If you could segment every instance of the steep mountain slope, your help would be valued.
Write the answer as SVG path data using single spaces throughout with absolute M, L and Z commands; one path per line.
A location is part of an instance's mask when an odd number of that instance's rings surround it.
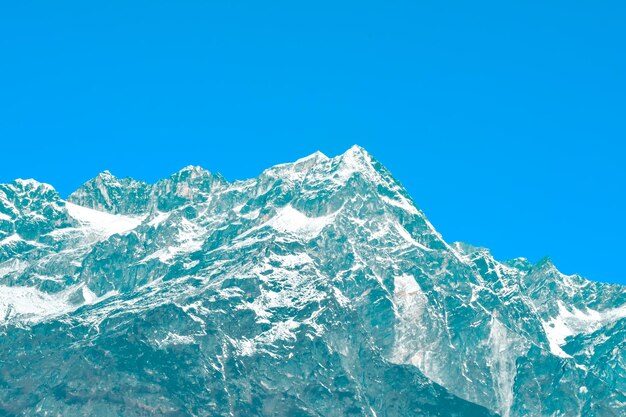
M 179 415 L 489 415 L 490 411 L 505 416 L 620 416 L 626 403 L 623 354 L 626 293 L 624 287 L 593 283 L 577 276 L 564 276 L 546 259 L 533 266 L 521 258 L 498 263 L 487 250 L 462 243 L 447 244 L 392 175 L 363 149 L 355 146 L 339 157 L 328 158 L 320 153 L 266 170 L 258 178 L 231 183 L 198 167 L 189 167 L 153 185 L 115 177 L 106 171 L 84 185 L 63 202 L 49 186 L 33 184 L 27 201 L 18 182 L 2 186 L 0 230 L 7 230 L 0 246 L 0 314 L 3 336 L 0 342 L 0 402 L 7 413 L 37 415 L 45 411 L 67 415 L 140 415 L 152 413 Z M 37 228 L 18 229 L 17 224 L 35 213 Z

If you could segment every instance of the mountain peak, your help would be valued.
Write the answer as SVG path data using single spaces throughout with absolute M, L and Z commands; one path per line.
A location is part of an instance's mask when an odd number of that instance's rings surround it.
M 491 254 L 488 248 L 473 245 L 467 242 L 455 241 L 450 245 L 460 253 L 467 256 L 472 254 L 479 253 L 487 254 L 491 255 Z
M 66 214 L 64 205 L 58 193 L 51 185 L 31 179 L 17 179 L 8 184 L 0 184 L 0 232 L 0 241 L 8 235 L 12 235 L 29 240 L 33 240 L 57 227 L 66 225 Z M 0 248 L 0 263 L 3 259 L 3 250 Z
M 180 173 L 191 172 L 196 173 L 208 173 L 210 172 L 200 166 L 194 165 L 188 165 L 183 168 L 176 173 Z
M 354 145 L 343 153 L 334 158 L 349 166 L 355 167 L 359 166 L 363 167 L 369 165 L 373 159 L 370 153 L 369 153 L 363 148 L 358 145 Z
M 176 173 L 171 176 L 170 175 L 170 179 L 175 178 L 183 178 L 191 180 L 195 180 L 199 178 L 208 180 L 211 182 L 215 182 L 219 184 L 225 184 L 229 182 L 218 172 L 212 172 L 200 166 L 194 165 L 188 165 L 180 170 Z
M 374 170 L 372 163 L 373 159 L 367 151 L 358 145 L 354 145 L 340 155 L 330 158 L 319 150 L 307 156 L 298 159 L 292 162 L 277 164 L 265 170 L 264 173 L 272 175 L 286 176 L 290 178 L 300 178 L 300 175 L 320 164 L 330 163 L 320 169 L 323 170 L 333 170 L 333 173 L 339 173 L 341 177 L 348 178 L 353 173 L 357 171 L 363 173 Z
M 330 159 L 324 154 L 318 150 L 311 154 L 305 157 L 298 159 L 293 164 L 297 164 L 309 161 L 326 161 Z
M 546 256 L 542 258 L 534 265 L 535 270 L 536 269 L 541 270 L 553 270 L 558 272 L 557 268 L 556 267 L 553 262 L 552 258 L 550 256 Z
M 98 174 L 93 178 L 89 181 L 101 180 L 102 181 L 106 181 L 117 180 L 118 178 L 108 170 L 104 170 Z
M 207 179 L 215 176 L 211 172 L 199 166 L 195 165 L 188 165 L 171 175 L 168 180 L 181 181 L 191 181 L 199 179 Z M 220 177 L 218 175 L 214 177 Z
M 18 178 L 13 181 L 13 183 L 23 189 L 28 189 L 32 190 L 37 189 L 41 189 L 47 191 L 55 191 L 54 187 L 49 184 L 38 181 L 34 179 L 26 179 Z
M 371 167 L 372 157 L 366 150 L 358 145 L 354 145 L 338 157 L 343 163 L 348 165 L 354 168 L 359 167 L 364 168 Z
M 67 201 L 86 207 L 115 214 L 135 214 L 143 210 L 147 203 L 147 196 L 149 192 L 150 185 L 144 182 L 135 180 L 129 177 L 121 179 L 115 176 L 110 171 L 105 170 L 83 184 L 67 198 Z
M 344 154 L 345 155 L 356 155 L 367 156 L 367 157 L 371 156 L 368 151 L 364 148 L 357 144 L 353 144 Z
M 502 263 L 508 266 L 516 269 L 523 272 L 528 272 L 532 267 L 532 265 L 526 258 L 522 257 L 517 257 L 515 258 L 503 261 Z

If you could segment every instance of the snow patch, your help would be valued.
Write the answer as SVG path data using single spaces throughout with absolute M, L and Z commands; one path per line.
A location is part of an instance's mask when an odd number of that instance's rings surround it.
M 343 294 L 339 288 L 335 287 L 333 287 L 333 291 L 336 299 L 340 305 L 341 307 L 345 307 L 349 305 L 350 304 L 350 300 Z
M 149 227 L 155 227 L 163 223 L 169 218 L 171 213 L 169 213 L 159 212 L 153 219 L 148 222 Z
M 66 202 L 66 207 L 69 215 L 80 223 L 84 228 L 95 232 L 103 237 L 108 237 L 115 234 L 122 234 L 134 229 L 141 224 L 143 217 L 138 217 L 122 215 L 116 215 L 84 207 L 72 203 Z
M 14 318 L 18 318 L 26 322 L 33 323 L 39 322 L 46 318 L 56 316 L 72 310 L 73 308 L 63 297 L 56 295 L 52 295 L 42 292 L 35 288 L 31 287 L 11 287 L 2 285 L 0 288 L 0 323 L 5 323 Z
M 0 241 L 0 245 L 4 246 L 5 245 L 14 244 L 22 240 L 22 239 L 19 235 L 14 233 L 14 234 L 8 236 L 2 240 Z
M 315 237 L 321 232 L 324 227 L 333 222 L 335 216 L 331 215 L 318 217 L 309 217 L 294 208 L 290 204 L 279 209 L 276 216 L 271 219 L 268 223 L 271 227 L 279 231 L 293 234 L 307 239 L 311 239 Z
M 169 332 L 168 333 L 165 338 L 161 340 L 155 340 L 155 342 L 159 348 L 163 348 L 169 346 L 176 345 L 180 345 L 191 344 L 195 342 L 193 336 L 181 335 L 175 333 Z
M 570 310 L 560 301 L 557 302 L 559 312 L 557 316 L 542 322 L 543 327 L 550 346 L 551 352 L 558 356 L 566 358 L 571 358 L 571 356 L 564 352 L 561 348 L 565 343 L 566 338 L 580 334 L 587 334 L 592 333 L 609 323 L 622 318 L 626 317 L 626 305 L 615 308 L 602 311 L 598 311 L 588 308 L 583 311 L 574 307 Z
M 74 286 L 56 294 L 50 294 L 33 287 L 13 286 L 15 287 L 0 285 L 0 325 L 15 320 L 24 323 L 33 324 L 71 312 L 84 305 L 94 304 L 112 295 L 108 294 L 98 298 L 87 286 L 81 284 L 78 286 Z M 81 292 L 83 302 L 76 303 L 70 301 L 77 290 Z
M 257 210 L 254 210 L 244 214 L 240 214 L 241 217 L 251 220 L 253 220 L 259 217 L 260 211 L 260 209 L 255 209 Z
M 310 264 L 313 262 L 309 255 L 305 253 L 298 253 L 296 254 L 276 255 L 272 255 L 271 259 L 279 263 L 281 267 L 290 268 L 301 266 L 306 264 Z
M 97 295 L 93 292 L 86 286 L 86 285 L 82 287 L 82 295 L 84 300 L 86 304 L 91 304 L 95 303 L 98 299 Z

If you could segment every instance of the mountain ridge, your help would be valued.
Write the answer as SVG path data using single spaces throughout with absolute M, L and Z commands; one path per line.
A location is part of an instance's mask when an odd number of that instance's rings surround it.
M 137 183 L 149 187 L 153 187 L 161 182 L 166 181 L 189 171 L 203 172 L 209 175 L 213 175 L 228 184 L 243 183 L 259 177 L 229 181 L 222 176 L 219 172 L 213 173 L 198 165 L 188 165 L 171 174 L 167 177 L 156 180 L 152 183 L 135 179 L 129 176 L 119 177 L 113 174 L 110 170 L 106 169 L 84 183 L 66 197 L 65 201 L 79 200 L 79 197 L 72 197 L 82 188 L 99 178 L 104 177 L 116 182 L 123 181 L 127 181 L 131 183 Z M 318 150 L 307 156 L 300 158 L 293 162 L 280 163 L 269 168 L 261 172 L 259 176 L 275 168 L 296 164 L 306 161 L 329 160 L 330 158 Z M 16 178 L 11 183 L 20 182 L 34 184 L 52 190 L 58 194 L 53 185 L 30 178 L 28 179 Z M 371 158 L 371 154 L 361 146 L 355 144 L 345 153 L 340 155 L 355 153 L 363 154 Z M 537 265 L 547 261 L 553 265 L 554 264 L 550 255 L 545 255 L 533 265 Z M 452 244 L 467 245 L 474 248 L 486 250 L 490 252 L 489 248 L 473 246 L 471 243 L 458 241 Z M 502 260 L 503 263 L 512 262 L 519 259 L 527 261 L 525 257 L 517 257 L 515 258 Z M 408 196 L 408 192 L 403 189 L 413 205 L 417 206 L 415 202 Z M 594 282 L 605 283 L 608 285 L 614 285 L 604 281 L 593 280 Z M 570 275 L 582 277 L 579 273 L 575 273 Z M 588 277 L 583 279 L 591 280 Z M 8 185 L 9 183 L 0 185 Z
M 243 375 L 261 384 L 261 375 L 243 372 L 236 378 L 238 390 L 245 386 L 258 408 L 249 409 L 228 387 L 221 357 L 228 351 L 238 367 L 253 366 L 249 361 L 287 359 L 288 366 L 321 371 L 310 352 L 298 350 L 308 339 L 329 358 L 341 351 L 332 371 L 324 371 L 329 410 L 338 406 L 339 372 L 360 372 L 363 383 L 348 378 L 353 408 L 360 415 L 410 415 L 430 401 L 445 407 L 439 400 L 449 394 L 460 400 L 477 404 L 503 416 L 569 415 L 618 416 L 620 404 L 626 404 L 621 379 L 625 373 L 619 355 L 612 355 L 614 367 L 605 366 L 590 346 L 605 352 L 623 343 L 626 297 L 624 287 L 587 281 L 578 276 L 564 276 L 546 259 L 532 265 L 520 258 L 499 263 L 488 250 L 461 243 L 447 244 L 398 181 L 364 149 L 356 146 L 332 159 L 318 152 L 296 161 L 271 167 L 255 178 L 231 182 L 198 167 L 188 167 L 152 185 L 107 174 L 88 181 L 64 202 L 56 195 L 43 193 L 58 210 L 44 213 L 57 219 L 34 235 L 33 245 L 15 248 L 17 232 L 0 239 L 0 286 L 10 297 L 0 298 L 0 314 L 5 331 L 27 337 L 17 329 L 54 326 L 65 330 L 51 343 L 70 355 L 79 355 L 64 338 L 66 333 L 81 344 L 110 350 L 110 343 L 149 354 L 166 349 L 169 363 L 176 358 L 176 346 L 192 346 L 198 361 L 223 376 L 206 378 L 202 385 L 220 393 L 234 409 L 259 414 L 269 404 L 259 389 L 243 384 Z M 394 374 L 408 368 L 419 382 L 409 396 L 434 388 L 436 393 L 395 409 L 391 403 L 377 404 L 371 390 L 377 370 L 368 368 L 361 354 Z M 292 400 L 308 398 L 295 408 L 303 413 L 315 411 L 315 400 L 301 391 L 291 398 L 275 377 L 265 389 Z M 190 415 L 202 415 L 200 402 L 191 400 L 188 409 L 178 403 L 180 391 L 168 391 L 163 404 Z M 65 389 L 51 409 L 70 411 L 71 392 Z M 140 369 L 124 374 L 122 380 L 136 380 L 143 388 L 150 378 Z M 116 327 L 142 332 L 137 341 L 119 336 Z M 105 400 L 83 395 L 82 412 Z M 151 322 L 148 317 L 158 311 L 169 312 L 162 323 Z M 209 355 L 211 343 L 221 345 L 222 353 Z M 12 345 L 5 341 L 0 354 L 2 359 Z M 193 391 L 188 375 L 181 389 Z M 44 359 L 29 351 L 34 364 Z M 222 314 L 230 310 L 240 324 Z M 226 414 L 217 404 L 212 415 Z M 301 380 L 295 387 L 305 389 L 309 383 Z M 166 376 L 166 369 L 147 367 Z M 146 319 L 146 331 L 135 323 Z M 67 376 L 67 383 L 82 384 Z M 27 301 L 11 304 L 11 298 Z M 125 317 L 117 326 L 115 317 Z

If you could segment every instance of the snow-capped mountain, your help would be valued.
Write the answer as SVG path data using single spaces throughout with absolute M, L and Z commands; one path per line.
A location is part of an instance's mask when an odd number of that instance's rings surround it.
M 0 186 L 0 411 L 9 415 L 39 415 L 342 416 L 623 416 L 626 409 L 626 288 L 561 274 L 548 258 L 534 265 L 522 258 L 496 261 L 488 250 L 463 243 L 446 243 L 390 172 L 357 145 L 333 159 L 317 153 L 297 161 L 272 167 L 254 179 L 232 182 L 198 167 L 189 167 L 153 185 L 103 172 L 64 200 L 48 185 L 22 179 Z

